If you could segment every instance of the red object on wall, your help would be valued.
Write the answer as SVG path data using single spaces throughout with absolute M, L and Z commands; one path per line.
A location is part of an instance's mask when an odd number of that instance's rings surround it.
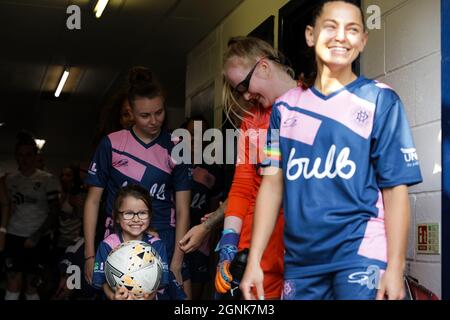
M 427 251 L 428 247 L 428 230 L 427 226 L 419 226 L 418 229 L 418 250 L 423 251 Z

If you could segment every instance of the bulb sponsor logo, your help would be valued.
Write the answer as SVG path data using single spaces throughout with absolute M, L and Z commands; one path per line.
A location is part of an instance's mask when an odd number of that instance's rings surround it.
M 338 176 L 343 179 L 348 180 L 353 177 L 357 169 L 354 161 L 350 160 L 350 148 L 347 147 L 342 149 L 336 158 L 336 146 L 332 145 L 329 150 L 323 166 L 322 165 L 322 159 L 318 157 L 313 162 L 308 158 L 295 158 L 296 149 L 292 147 L 287 165 L 287 169 L 286 176 L 289 181 L 294 181 L 303 176 L 304 179 L 308 180 L 312 178 L 321 179 L 329 178 L 330 179 L 334 179 Z

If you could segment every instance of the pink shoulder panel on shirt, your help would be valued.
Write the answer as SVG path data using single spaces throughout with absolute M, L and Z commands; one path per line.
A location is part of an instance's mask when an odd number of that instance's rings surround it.
M 141 181 L 144 175 L 146 170 L 146 166 L 127 156 L 113 151 L 112 154 L 112 167 L 114 168 L 126 176 L 132 178 L 137 181 Z
M 279 97 L 275 103 L 276 104 L 280 102 L 284 102 L 289 104 L 291 106 L 297 106 L 300 99 L 304 93 L 305 92 L 301 87 L 297 87 L 288 91 L 280 97 Z
M 280 132 L 280 136 L 286 138 L 292 139 L 309 145 L 313 145 L 316 136 L 319 129 L 321 125 L 322 121 L 304 114 L 300 113 L 290 110 L 284 106 L 280 104 L 279 109 L 281 115 Z
M 375 85 L 380 88 L 384 89 L 388 89 L 393 90 L 393 88 L 386 84 L 376 81 L 375 80 Z
M 123 130 L 109 135 L 113 149 L 126 152 L 167 173 L 170 174 L 174 166 L 173 162 L 167 150 L 162 147 L 158 144 L 154 144 L 148 149 L 141 145 L 132 135 L 128 130 Z
M 150 244 L 152 244 L 158 241 L 159 239 L 160 241 L 160 238 L 152 235 L 149 240 Z
M 112 248 L 110 249 L 114 249 L 121 244 L 121 242 L 119 236 L 116 234 L 111 234 L 106 239 L 102 240 Z
M 287 95 L 283 96 L 284 101 L 290 106 L 301 108 L 337 121 L 365 139 L 368 139 L 372 131 L 374 114 L 376 106 L 372 103 L 361 98 L 345 90 L 339 93 L 335 96 L 326 100 L 319 98 L 310 90 L 304 91 L 305 92 L 291 90 Z M 282 117 L 282 121 L 287 120 Z

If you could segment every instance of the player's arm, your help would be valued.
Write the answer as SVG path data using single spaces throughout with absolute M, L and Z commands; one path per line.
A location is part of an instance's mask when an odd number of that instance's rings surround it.
M 273 167 L 269 167 L 264 170 L 264 176 L 257 196 L 254 217 L 254 221 L 249 254 L 247 265 L 240 287 L 245 299 L 255 299 L 252 292 L 252 287 L 256 287 L 258 299 L 264 299 L 263 280 L 263 272 L 260 265 L 261 259 L 270 237 L 275 227 L 276 223 L 282 203 L 283 193 L 283 178 L 281 169 Z
M 217 292 L 224 294 L 231 289 L 231 284 L 234 279 L 229 269 L 232 262 L 237 253 L 240 236 L 243 222 L 248 212 L 248 208 L 253 195 L 254 185 L 256 173 L 256 167 L 252 164 L 250 156 L 250 144 L 247 120 L 244 120 L 241 126 L 241 136 L 239 137 L 238 160 L 231 188 L 228 196 L 227 207 L 225 211 L 224 227 L 221 238 L 215 250 L 219 255 L 219 263 L 216 271 L 215 286 Z
M 91 186 L 88 190 L 88 194 L 86 199 L 84 208 L 83 225 L 84 234 L 85 242 L 85 276 L 88 283 L 91 284 L 94 264 L 94 258 L 96 253 L 95 248 L 95 239 L 96 227 L 98 218 L 100 202 L 104 189 L 99 187 Z
M 406 254 L 407 248 L 408 232 L 410 220 L 410 211 L 407 185 L 402 185 L 394 187 L 382 189 L 384 202 L 385 216 L 385 224 L 387 239 L 387 244 L 388 262 L 387 269 L 382 278 L 376 299 L 382 299 L 386 298 L 390 300 L 398 300 L 403 299 L 405 295 L 403 278 L 405 267 Z
M 190 208 L 189 210 L 191 195 L 191 190 L 185 190 L 183 191 L 176 191 L 176 226 L 175 243 L 179 243 L 188 230 L 190 225 Z M 184 253 L 179 246 L 175 246 L 174 253 L 172 259 L 170 263 L 170 269 L 174 274 L 179 284 L 183 284 L 181 273 L 182 264 L 184 255 Z
M 228 202 L 227 198 L 224 202 L 220 202 L 220 204 L 215 211 L 210 214 L 209 215 L 207 219 L 202 223 L 207 230 L 210 231 L 216 228 L 224 219 L 224 214 L 227 209 Z
M 224 217 L 224 212 L 226 209 L 227 199 L 225 202 L 220 204 L 218 208 L 213 212 L 207 215 L 207 219 L 201 223 L 197 225 L 192 227 L 183 237 L 179 243 L 181 249 L 185 253 L 189 253 L 194 251 L 198 249 L 204 241 L 205 237 L 209 234 L 211 230 L 215 228 L 223 221 Z

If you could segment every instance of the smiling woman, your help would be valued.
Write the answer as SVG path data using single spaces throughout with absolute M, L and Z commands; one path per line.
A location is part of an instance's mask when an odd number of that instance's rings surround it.
M 257 196 L 250 255 L 241 288 L 246 298 L 252 298 L 252 287 L 259 288 L 258 297 L 265 292 L 261 291 L 263 279 L 260 264 L 262 252 L 274 227 L 279 207 L 283 204 L 285 211 L 284 243 L 286 248 L 284 259 L 284 285 L 283 298 L 289 300 L 326 300 L 381 299 L 399 300 L 404 297 L 403 275 L 405 264 L 409 218 L 408 186 L 419 184 L 422 180 L 419 164 L 413 156 L 405 158 L 403 152 L 415 150 L 414 142 L 403 105 L 398 95 L 388 86 L 353 73 L 352 64 L 365 47 L 367 39 L 360 7 L 352 0 L 323 0 L 315 11 L 313 21 L 305 30 L 307 45 L 315 49 L 317 73 L 313 86 L 303 92 L 299 89 L 291 90 L 278 99 L 273 108 L 267 142 L 268 160 L 264 165 L 270 166 L 272 175 L 265 175 Z M 295 117 L 302 125 L 295 126 L 291 121 L 287 128 L 285 123 Z M 275 130 L 279 130 L 279 137 L 270 136 Z M 274 198 L 275 193 L 284 194 Z M 328 198 L 324 203 L 324 193 Z
M 183 252 L 175 245 L 187 231 L 189 224 L 189 210 L 191 179 L 188 165 L 174 163 L 170 155 L 174 146 L 170 134 L 163 129 L 165 116 L 164 97 L 163 88 L 153 80 L 153 75 L 149 69 L 142 67 L 135 67 L 130 70 L 129 75 L 130 88 L 128 93 L 128 97 L 135 123 L 131 128 L 111 133 L 102 139 L 94 155 L 86 182 L 90 186 L 86 202 L 84 216 L 84 227 L 86 243 L 85 253 L 86 259 L 86 274 L 89 281 L 91 278 L 93 266 L 95 227 L 97 220 L 101 196 L 106 188 L 106 212 L 107 218 L 105 224 L 106 229 L 105 238 L 113 231 L 114 223 L 112 216 L 113 202 L 119 187 L 131 184 L 139 184 L 147 190 L 153 199 L 152 204 L 153 217 L 150 226 L 155 228 L 166 247 L 171 270 L 180 284 L 188 280 L 187 275 L 182 273 Z

